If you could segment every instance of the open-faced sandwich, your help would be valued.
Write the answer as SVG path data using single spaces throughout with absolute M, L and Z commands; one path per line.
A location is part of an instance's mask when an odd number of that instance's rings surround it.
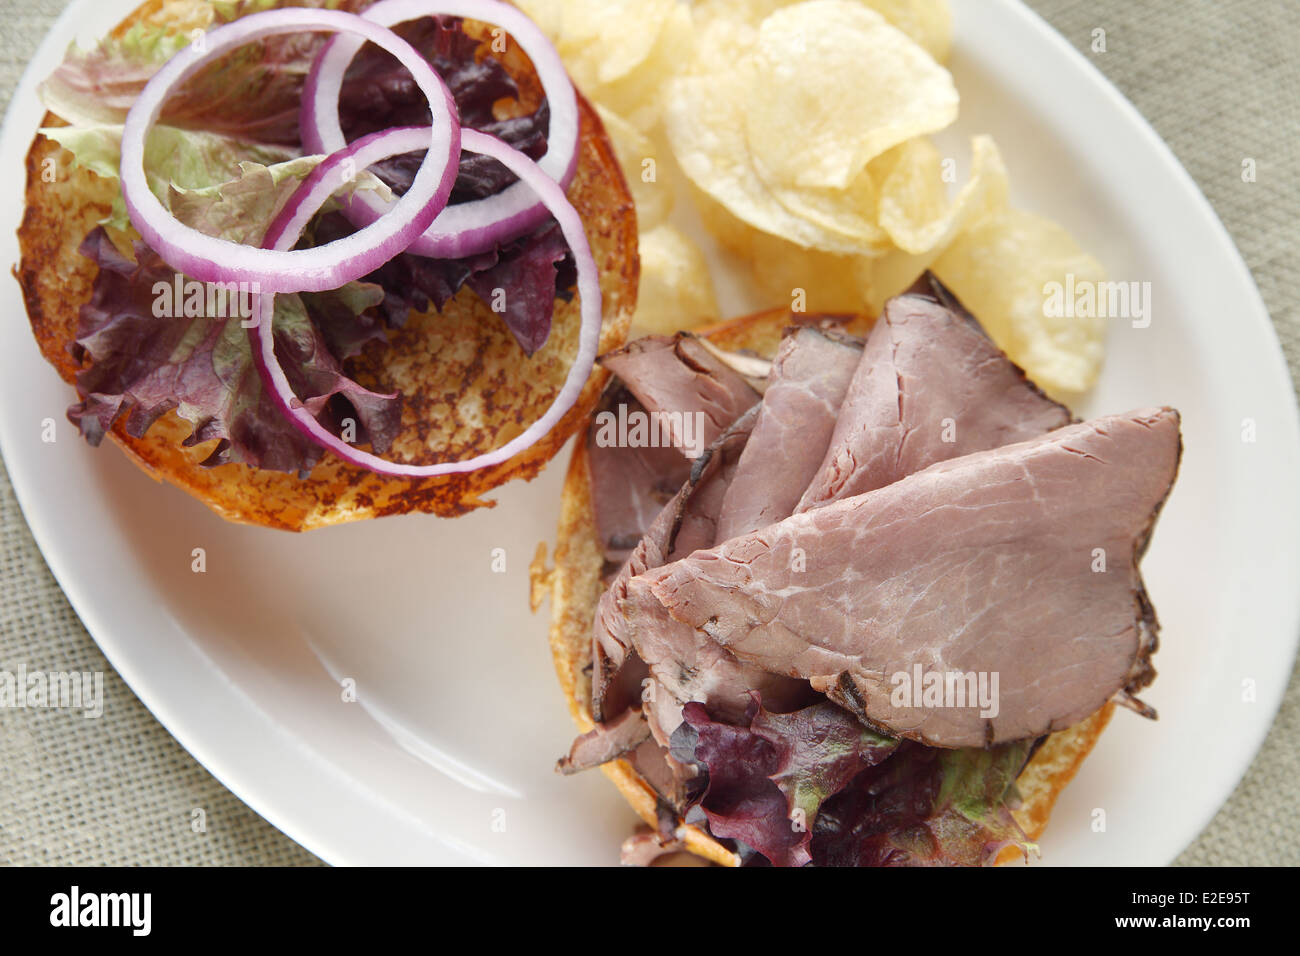
M 623 343 L 635 304 L 638 269 L 635 207 L 599 117 L 573 86 L 552 44 L 518 8 L 492 0 L 148 1 L 93 50 L 73 50 L 40 90 L 50 114 L 30 150 L 18 275 L 40 350 L 78 393 L 68 416 L 93 445 L 107 436 L 150 474 L 184 489 L 230 520 L 294 530 L 415 510 L 453 516 L 486 504 L 482 494 L 512 478 L 534 476 L 590 411 L 605 381 L 594 356 Z
M 1152 680 L 1158 624 L 1138 568 L 1182 454 L 1177 411 L 1152 407 L 1081 422 L 1036 387 L 937 280 L 928 275 L 888 305 L 872 328 L 817 315 L 766 314 L 727 323 L 701 334 L 639 339 L 600 360 L 615 376 L 573 457 L 564 491 L 556 565 L 548 580 L 553 605 L 551 641 L 560 681 L 582 733 L 559 766 L 566 774 L 600 765 L 652 830 L 624 846 L 629 863 L 681 848 L 728 865 L 978 865 L 1031 849 L 1060 793 L 1119 704 L 1154 717 L 1134 695 Z

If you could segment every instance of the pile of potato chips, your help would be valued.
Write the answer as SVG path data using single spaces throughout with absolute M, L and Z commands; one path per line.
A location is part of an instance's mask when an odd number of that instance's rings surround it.
M 907 288 L 926 268 L 934 271 L 980 319 L 992 337 L 1044 387 L 1059 394 L 1083 391 L 1096 382 L 1104 352 L 1104 319 L 1050 318 L 1044 308 L 1043 287 L 1050 282 L 1103 280 L 1102 269 L 1058 225 L 1010 206 L 1007 170 L 991 137 L 973 137 L 968 180 L 956 184 L 956 163 L 929 138 L 956 120 L 960 97 L 944 62 L 951 46 L 951 17 L 944 0 L 515 0 L 555 42 L 578 88 L 598 106 L 637 203 L 643 277 L 635 331 L 665 332 L 715 321 L 719 316 L 705 255 L 669 218 L 678 202 L 691 202 L 708 230 L 771 304 L 810 312 L 878 313 L 887 299 Z

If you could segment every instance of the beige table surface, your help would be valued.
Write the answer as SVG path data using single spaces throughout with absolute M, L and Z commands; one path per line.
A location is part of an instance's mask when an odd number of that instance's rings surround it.
M 0 864 L 310 865 L 319 862 L 229 793 L 173 740 L 109 667 L 48 572 L 17 507 L 7 476 L 0 469 L 0 668 L 106 671 L 104 716 L 96 721 L 58 710 L 0 710 Z M 1300 373 L 1300 120 L 1300 0 L 1030 0 L 1033 7 L 1097 64 L 1153 124 L 1203 189 L 1245 256 L 1276 324 L 1295 381 Z M 1300 684 L 1294 672 L 1280 714 L 1258 757 L 1228 803 L 1178 861 L 1183 864 L 1300 864 Z M 6 106 L 30 55 L 64 6 L 64 0 L 0 0 L 0 106 Z M 1244 186 L 1239 175 L 1243 156 L 1257 159 L 1258 182 Z M 207 832 L 192 833 L 189 820 L 195 807 L 206 810 Z M 1093 29 L 1106 29 L 1107 53 L 1088 51 Z

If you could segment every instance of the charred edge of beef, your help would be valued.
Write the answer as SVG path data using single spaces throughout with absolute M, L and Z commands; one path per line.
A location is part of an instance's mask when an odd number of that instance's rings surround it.
M 962 319 L 983 338 L 997 345 L 979 320 L 941 280 L 928 270 L 914 283 L 901 296 L 915 296 L 928 299 L 945 308 Z M 1069 423 L 1081 422 L 1067 406 L 1048 395 L 1036 382 L 1032 380 L 1024 369 L 1005 355 L 1005 350 L 999 349 L 1027 387 L 1044 400 L 1058 407 L 1065 412 Z

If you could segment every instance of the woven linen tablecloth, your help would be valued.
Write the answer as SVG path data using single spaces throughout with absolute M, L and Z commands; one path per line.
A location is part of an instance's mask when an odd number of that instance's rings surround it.
M 0 669 L 24 660 L 30 668 L 105 672 L 104 716 L 94 721 L 61 710 L 0 710 L 0 864 L 103 864 L 308 865 L 319 862 L 230 794 L 173 740 L 109 667 L 50 575 L 18 509 L 7 477 L 0 468 L 0 577 Z M 1207 195 L 1250 266 L 1279 333 L 1295 381 L 1300 379 L 1300 173 L 1300 8 L 1298 0 L 1031 0 L 1031 5 L 1100 68 L 1154 125 Z M 1300 864 L 1300 683 L 1293 674 L 1280 714 L 1258 757 L 1228 803 L 1178 861 L 1185 864 Z M 29 58 L 65 4 L 62 0 L 0 0 L 0 106 L 5 108 Z M 1243 189 L 1240 164 L 1247 155 L 1257 160 L 1258 180 Z M 1107 53 L 1090 52 L 1092 30 L 1105 28 Z M 194 808 L 206 810 L 206 832 L 196 834 L 189 825 Z

